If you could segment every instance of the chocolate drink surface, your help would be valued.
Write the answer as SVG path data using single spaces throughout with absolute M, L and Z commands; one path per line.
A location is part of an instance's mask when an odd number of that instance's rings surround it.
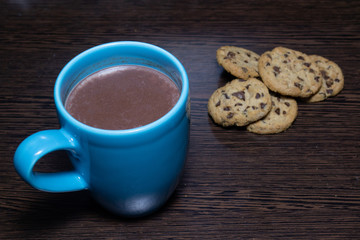
M 178 88 L 172 80 L 164 74 L 154 69 L 138 65 L 120 65 L 100 70 L 90 75 L 81 80 L 72 90 L 66 99 L 65 108 L 74 118 L 83 123 L 90 126 L 103 129 L 116 130 L 121 130 L 139 127 L 155 121 L 169 112 L 179 99 L 180 93 Z

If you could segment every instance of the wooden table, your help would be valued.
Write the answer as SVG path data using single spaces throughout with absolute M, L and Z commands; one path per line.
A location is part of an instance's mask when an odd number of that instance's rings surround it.
M 334 1 L 320 0 L 298 1 L 196 1 L 192 0 L 174 1 L 49 1 L 37 0 L 10 1 L 0 0 L 0 239 L 272 239 L 360 239 L 360 58 L 360 1 Z M 142 41 L 157 45 L 173 53 L 183 64 L 189 74 L 191 93 L 191 135 L 189 152 L 185 172 L 177 190 L 165 206 L 153 215 L 138 219 L 123 219 L 108 213 L 93 200 L 87 191 L 55 194 L 38 191 L 25 183 L 13 169 L 13 155 L 19 143 L 27 136 L 40 130 L 59 128 L 53 98 L 53 88 L 57 75 L 65 64 L 82 51 L 99 44 L 124 40 Z M 247 132 L 244 128 L 225 129 L 215 125 L 207 113 L 207 101 L 213 91 L 233 78 L 216 63 L 216 49 L 223 45 L 233 45 L 249 49 L 260 54 L 277 46 L 283 46 L 311 54 L 318 54 L 338 63 L 345 75 L 345 87 L 339 95 L 322 102 L 310 104 L 299 101 L 299 115 L 289 130 L 279 134 L 262 136 Z M 60 171 L 72 168 L 63 150 L 46 156 L 35 168 L 40 171 Z

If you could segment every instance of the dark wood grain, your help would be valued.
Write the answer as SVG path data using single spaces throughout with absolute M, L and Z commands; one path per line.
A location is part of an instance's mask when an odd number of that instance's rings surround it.
M 253 239 L 360 239 L 360 31 L 360 2 L 340 0 L 258 1 L 149 1 L 53 1 L 35 0 L 13 1 L 0 0 L 0 234 L 0 239 Z M 53 88 L 57 75 L 65 64 L 80 52 L 98 44 L 122 40 L 132 40 L 148 42 L 164 48 L 180 59 L 189 74 L 191 93 L 191 137 L 187 164 L 181 183 L 168 203 L 157 213 L 142 219 L 122 219 L 107 212 L 97 205 L 87 191 L 56 194 L 41 192 L 30 187 L 16 174 L 11 160 L 19 142 L 35 131 L 59 128 L 53 101 Z M 329 58 L 339 64 L 345 75 L 345 87 L 339 95 L 320 103 L 310 104 L 299 102 L 299 115 L 291 128 L 282 134 L 263 136 L 255 135 L 242 128 L 224 129 L 214 124 L 207 114 L 207 101 L 212 92 L 233 78 L 216 64 L 215 50 L 222 45 L 233 45 L 247 48 L 260 54 L 277 46 L 283 46 Z M 36 167 L 43 171 L 60 171 L 71 167 L 64 153 L 60 151 L 45 157 Z

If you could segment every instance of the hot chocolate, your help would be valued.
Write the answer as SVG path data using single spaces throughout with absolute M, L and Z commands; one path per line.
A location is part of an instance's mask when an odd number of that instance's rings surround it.
M 145 125 L 155 121 L 165 115 L 175 105 L 179 98 L 180 94 L 179 90 L 175 83 L 166 75 L 154 69 L 138 65 L 119 65 L 113 67 L 107 68 L 94 73 L 81 80 L 72 90 L 66 99 L 65 108 L 75 119 L 87 125 L 98 128 L 114 130 L 129 129 Z

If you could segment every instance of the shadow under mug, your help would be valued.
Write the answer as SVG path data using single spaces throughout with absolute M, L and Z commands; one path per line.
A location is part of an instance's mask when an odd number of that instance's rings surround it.
M 185 165 L 189 139 L 190 103 L 188 78 L 185 70 L 181 63 L 170 53 L 156 46 L 146 43 L 127 41 L 121 41 L 104 44 L 94 47 L 80 54 L 73 59 L 62 69 L 55 83 L 54 94 L 55 103 L 61 128 L 54 130 L 46 130 L 35 133 L 24 140 L 17 149 L 14 156 L 14 166 L 20 176 L 33 187 L 43 191 L 54 192 L 62 192 L 75 191 L 87 189 L 98 202 L 113 213 L 130 217 L 136 217 L 150 214 L 162 206 L 168 199 L 176 188 Z M 174 107 L 163 117 L 147 125 L 132 129 L 124 130 L 107 130 L 95 128 L 79 122 L 66 111 L 64 105 L 67 96 L 75 85 L 85 77 L 101 69 L 122 64 L 133 64 L 151 67 L 167 75 L 174 81 L 181 91 L 180 98 Z M 39 159 L 50 152 L 58 150 L 66 150 L 74 167 L 73 171 L 50 173 L 42 173 L 33 171 L 34 166 Z

